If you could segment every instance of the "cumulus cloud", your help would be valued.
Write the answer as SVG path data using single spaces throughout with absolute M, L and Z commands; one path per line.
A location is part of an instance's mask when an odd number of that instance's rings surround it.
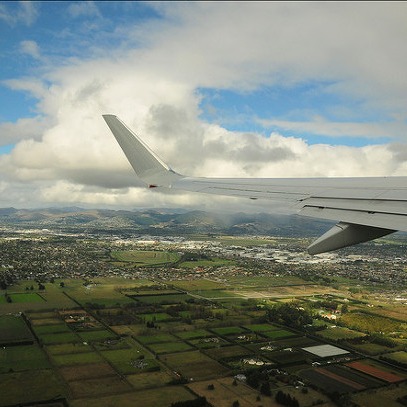
M 152 4 L 163 15 L 162 19 L 126 31 L 127 36 L 136 38 L 143 47 L 97 53 L 103 57 L 69 60 L 60 66 L 45 66 L 43 77 L 13 79 L 6 82 L 10 88 L 29 93 L 38 100 L 37 108 L 44 120 L 38 118 L 0 124 L 0 134 L 6 136 L 8 141 L 18 143 L 9 155 L 0 160 L 0 172 L 10 192 L 14 183 L 19 186 L 11 196 L 31 201 L 102 205 L 139 205 L 143 206 L 186 205 L 207 205 L 208 200 L 187 195 L 166 195 L 140 189 L 131 168 L 100 115 L 107 113 L 117 114 L 178 172 L 194 175 L 236 177 L 339 176 L 400 175 L 406 170 L 405 154 L 401 148 L 391 145 L 357 147 L 308 145 L 302 138 L 284 137 L 284 129 L 308 131 L 314 134 L 403 137 L 407 84 L 404 73 L 407 60 L 404 44 L 407 30 L 403 16 L 407 6 L 402 3 L 341 3 L 204 3 L 177 2 Z M 309 80 L 325 81 L 330 85 L 323 91 L 358 97 L 365 107 L 371 106 L 398 115 L 397 123 L 333 123 L 323 119 L 310 122 L 295 122 L 265 118 L 279 131 L 268 135 L 230 131 L 201 119 L 200 105 L 202 96 L 196 89 L 204 87 L 249 91 L 263 85 L 283 84 L 289 86 Z M 92 2 L 71 4 L 69 8 L 72 16 L 97 16 L 99 11 Z M 36 55 L 35 42 L 24 44 L 27 54 Z M 22 185 L 37 192 L 24 198 Z M 375 23 L 379 15 L 383 24 Z M 395 39 L 401 46 L 393 46 Z

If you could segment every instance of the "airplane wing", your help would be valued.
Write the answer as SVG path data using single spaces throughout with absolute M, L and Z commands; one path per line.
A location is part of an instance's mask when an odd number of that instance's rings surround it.
M 378 238 L 397 231 L 407 231 L 407 177 L 330 178 L 217 178 L 189 177 L 177 173 L 169 167 L 139 138 L 119 119 L 114 115 L 103 115 L 104 119 L 124 152 L 138 177 L 150 188 L 167 188 L 204 193 L 248 198 L 256 200 L 282 200 L 295 206 L 299 215 L 337 221 L 336 225 L 310 245 L 307 250 L 311 255 L 333 250 Z

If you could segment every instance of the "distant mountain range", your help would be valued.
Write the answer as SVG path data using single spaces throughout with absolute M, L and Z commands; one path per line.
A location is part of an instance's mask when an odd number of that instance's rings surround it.
M 97 232 L 117 230 L 127 233 L 165 235 L 201 233 L 221 233 L 233 235 L 266 235 L 304 237 L 318 236 L 329 228 L 333 223 L 300 217 L 295 215 L 272 215 L 265 213 L 250 214 L 246 213 L 218 214 L 201 211 L 167 210 L 133 210 L 84 209 L 76 207 L 66 208 L 28 209 L 0 208 L 0 226 L 13 226 L 21 228 L 42 228 L 63 230 Z

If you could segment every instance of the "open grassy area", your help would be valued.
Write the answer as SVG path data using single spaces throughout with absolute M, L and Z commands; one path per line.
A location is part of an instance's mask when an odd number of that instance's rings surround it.
M 161 251 L 142 251 L 130 250 L 128 251 L 112 251 L 111 256 L 113 260 L 121 262 L 130 263 L 134 266 L 138 267 L 153 266 L 166 265 L 164 264 L 174 263 L 179 260 L 180 257 L 177 253 Z
M 194 349 L 193 347 L 184 342 L 179 341 L 177 342 L 171 342 L 157 343 L 148 345 L 148 348 L 156 354 L 172 353 L 177 352 L 182 352 Z
M 46 356 L 42 350 L 36 345 L 28 345 L 26 346 L 18 346 L 0 347 L 0 373 L 5 373 L 11 371 L 15 372 L 28 370 L 45 369 L 51 367 Z
M 170 386 L 168 387 L 163 387 L 116 395 L 103 397 L 99 397 L 91 399 L 87 398 L 74 400 L 70 403 L 71 407 L 94 407 L 109 406 L 132 407 L 136 406 L 151 407 L 169 407 L 173 402 L 191 400 L 197 398 L 189 391 L 182 386 Z
M 41 302 L 45 301 L 39 294 L 35 293 L 11 293 L 9 295 L 12 301 L 12 303 L 26 303 L 37 302 Z
M 86 342 L 101 341 L 103 341 L 109 339 L 116 339 L 117 335 L 107 330 L 98 330 L 94 331 L 82 332 L 78 333 L 78 334 L 81 339 Z
M 225 375 L 230 371 L 219 363 L 198 351 L 191 351 L 189 352 L 183 352 L 171 354 L 166 354 L 159 357 L 163 362 L 173 370 L 180 373 L 185 378 L 196 380 L 202 380 Z
M 4 315 L 0 317 L 0 344 L 27 341 L 33 340 L 33 337 L 27 325 L 22 317 L 18 315 Z
M 99 363 L 104 361 L 98 353 L 94 352 L 89 352 L 85 353 L 79 353 L 67 354 L 53 355 L 52 360 L 57 366 L 61 366 L 81 364 Z
M 365 336 L 365 334 L 357 331 L 346 328 L 340 327 L 335 327 L 333 328 L 328 328 L 324 330 L 320 331 L 317 332 L 317 335 L 325 339 L 334 340 L 332 341 L 341 340 L 352 339 L 361 337 Z
M 45 370 L 37 370 L 34 375 L 32 371 L 27 371 L 0 375 L 0 406 L 19 405 L 32 401 L 47 400 L 60 397 L 67 394 L 67 390 L 52 370 L 47 369 Z
M 81 340 L 75 333 L 71 332 L 63 332 L 61 333 L 53 333 L 43 334 L 37 335 L 41 343 L 47 345 L 53 344 L 81 342 Z

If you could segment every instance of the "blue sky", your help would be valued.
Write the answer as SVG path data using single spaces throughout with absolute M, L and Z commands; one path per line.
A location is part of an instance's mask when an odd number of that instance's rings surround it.
M 35 196 L 38 205 L 65 199 L 114 205 L 119 201 L 131 204 L 137 191 L 120 153 L 110 142 L 100 115 L 104 113 L 116 113 L 137 130 L 146 134 L 148 142 L 167 160 L 175 160 L 175 168 L 205 175 L 275 176 L 361 175 L 405 175 L 404 149 L 407 126 L 407 81 L 405 76 L 407 28 L 404 19 L 407 3 L 380 3 L 189 2 L 107 2 L 0 2 L 0 164 L 3 174 L 0 185 L 10 198 L 25 204 L 27 195 Z M 115 192 L 111 190 L 114 181 L 106 182 L 106 171 L 126 174 Z M 103 158 L 104 148 L 114 152 L 107 171 Z M 93 154 L 85 158 L 76 153 L 84 143 Z M 274 160 L 276 150 L 284 152 Z

